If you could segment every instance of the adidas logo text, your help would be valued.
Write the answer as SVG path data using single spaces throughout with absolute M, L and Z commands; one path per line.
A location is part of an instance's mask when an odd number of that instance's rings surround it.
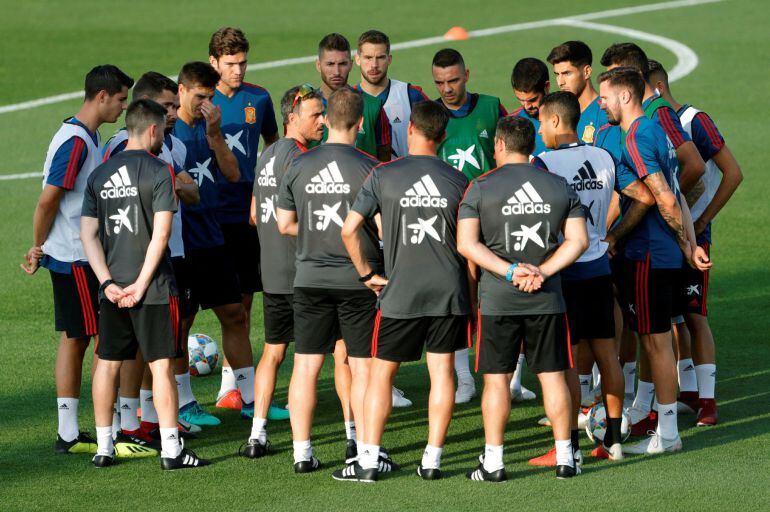
M 109 181 L 105 182 L 102 190 L 100 193 L 101 198 L 105 199 L 109 199 L 129 197 L 133 197 L 138 195 L 138 188 L 131 186 L 131 182 L 127 172 L 127 166 L 121 166 L 116 173 L 111 176 Z
M 350 186 L 345 183 L 336 161 L 332 161 L 327 167 L 323 169 L 315 176 L 311 179 L 311 183 L 306 184 L 305 188 L 305 192 L 311 194 L 346 194 L 350 192 Z
M 430 207 L 443 208 L 447 207 L 447 200 L 441 196 L 440 192 L 429 175 L 425 175 L 409 189 L 405 193 L 405 197 L 401 198 L 399 203 L 401 207 Z
M 573 190 L 577 192 L 585 190 L 602 190 L 604 187 L 604 183 L 598 179 L 596 174 L 590 162 L 589 161 L 585 161 L 574 177 L 572 183 L 569 184 Z
M 266 165 L 265 168 L 260 171 L 258 179 L 258 185 L 264 187 L 277 187 L 277 181 L 274 175 L 274 169 L 275 157 L 272 157 Z
M 551 209 L 551 205 L 543 202 L 542 198 L 534 188 L 529 181 L 527 182 L 508 199 L 507 204 L 502 207 L 502 215 L 539 214 L 550 213 Z

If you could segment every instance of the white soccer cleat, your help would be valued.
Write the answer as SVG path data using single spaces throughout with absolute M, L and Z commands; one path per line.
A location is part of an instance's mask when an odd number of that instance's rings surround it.
M 524 401 L 528 401 L 536 399 L 536 394 L 523 386 L 519 389 L 511 389 L 511 396 L 512 402 L 519 403 Z
M 413 406 L 412 401 L 406 398 L 403 391 L 393 385 L 392 390 L 392 406 L 394 407 L 403 408 Z
M 475 381 L 472 379 L 458 380 L 458 384 L 455 396 L 455 404 L 469 403 L 472 398 L 476 396 L 476 390 Z
M 667 452 L 676 452 L 682 450 L 682 441 L 678 434 L 674 440 L 663 439 L 657 432 L 651 431 L 648 438 L 638 443 L 631 445 L 623 445 L 622 450 L 624 454 L 642 454 L 655 455 Z

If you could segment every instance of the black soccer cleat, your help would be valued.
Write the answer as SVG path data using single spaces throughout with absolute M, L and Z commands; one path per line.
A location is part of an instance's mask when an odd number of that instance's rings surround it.
M 320 461 L 316 457 L 312 456 L 310 460 L 301 461 L 294 464 L 294 469 L 295 473 L 299 474 L 304 473 L 310 473 L 320 469 L 322 465 Z
M 357 444 L 355 440 L 349 439 L 346 442 L 345 464 L 351 464 L 356 460 L 358 455 L 357 450 Z
M 106 455 L 96 455 L 92 458 L 92 462 L 95 467 L 100 468 L 112 466 L 117 464 L 118 462 L 114 452 L 112 456 Z
M 416 472 L 418 476 L 419 476 L 424 480 L 438 480 L 442 478 L 442 471 L 438 468 L 424 468 L 420 465 L 418 465 Z
M 161 470 L 176 470 L 181 469 L 196 468 L 210 465 L 212 461 L 200 458 L 191 450 L 186 448 L 183 448 L 180 454 L 176 458 L 166 457 L 161 457 Z
M 384 473 L 391 472 L 400 470 L 400 466 L 391 459 L 387 452 L 380 451 L 378 458 L 378 473 Z
M 491 472 L 487 472 L 484 468 L 481 462 L 476 469 L 466 474 L 467 478 L 473 481 L 485 481 L 497 483 L 507 481 L 507 474 L 504 468 Z
M 556 475 L 557 479 L 565 479 L 575 477 L 581 473 L 581 468 L 577 464 L 573 466 L 567 465 L 558 465 L 556 468 Z
M 266 456 L 269 452 L 269 441 L 267 441 L 263 444 L 257 439 L 249 439 L 245 445 L 241 445 L 239 449 L 239 455 L 247 458 L 254 459 L 260 458 Z
M 342 469 L 336 471 L 332 474 L 332 478 L 339 481 L 349 481 L 367 483 L 375 483 L 378 479 L 378 468 L 363 469 L 357 461 L 356 461 Z
M 54 448 L 56 454 L 66 454 L 91 453 L 95 454 L 97 450 L 97 441 L 87 432 L 79 432 L 79 435 L 71 441 L 65 441 L 58 435 L 55 443 Z

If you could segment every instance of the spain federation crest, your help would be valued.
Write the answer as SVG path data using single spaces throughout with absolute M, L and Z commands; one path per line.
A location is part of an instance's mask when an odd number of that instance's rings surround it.
M 590 125 L 585 126 L 584 131 L 582 135 L 582 141 L 588 144 L 592 144 L 594 140 L 595 128 L 593 124 L 588 124 Z
M 245 119 L 245 123 L 252 124 L 256 123 L 256 110 L 253 106 L 249 106 L 244 108 Z

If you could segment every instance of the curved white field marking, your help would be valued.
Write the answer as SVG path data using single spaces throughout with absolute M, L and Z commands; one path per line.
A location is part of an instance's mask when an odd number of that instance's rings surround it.
M 626 36 L 632 39 L 650 42 L 658 45 L 670 51 L 676 56 L 677 60 L 675 66 L 668 71 L 670 81 L 673 82 L 686 76 L 692 72 L 697 66 L 699 62 L 698 56 L 691 48 L 680 42 L 666 37 L 638 30 L 611 25 L 589 22 L 573 19 L 564 19 L 557 24 L 573 27 L 581 28 Z

